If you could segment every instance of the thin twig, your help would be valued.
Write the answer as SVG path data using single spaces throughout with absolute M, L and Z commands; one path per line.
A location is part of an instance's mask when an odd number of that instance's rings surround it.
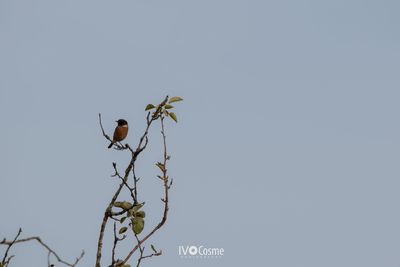
M 115 262 L 116 262 L 115 257 L 115 251 L 117 244 L 119 240 L 117 236 L 116 229 L 116 223 L 115 221 L 113 227 L 114 239 L 112 251 L 112 262 L 111 266 L 114 266 Z
M 105 133 L 102 123 L 101 117 L 101 113 L 98 114 L 99 118 L 99 122 L 102 132 L 102 133 L 105 138 L 111 142 L 112 142 L 112 139 Z
M 132 198 L 134 201 L 134 205 L 136 205 L 138 203 L 136 193 L 136 181 L 134 184 L 134 188 L 130 187 L 127 181 L 127 179 L 125 180 L 119 173 L 117 169 L 116 164 L 117 163 L 113 162 L 113 167 L 115 171 L 114 175 L 111 176 L 114 177 L 118 177 L 127 188 L 130 192 L 130 194 Z M 134 169 L 134 165 L 133 168 L 131 169 Z
M 139 251 L 140 253 L 139 258 L 138 258 L 136 267 L 139 267 L 140 264 L 143 259 L 150 258 L 155 256 L 159 256 L 162 255 L 162 251 L 156 251 L 153 246 L 152 246 L 154 253 L 148 254 L 150 255 L 142 256 L 144 255 L 145 247 L 142 247 L 140 244 L 139 247 Z M 135 235 L 137 242 L 140 243 L 140 241 L 137 235 Z

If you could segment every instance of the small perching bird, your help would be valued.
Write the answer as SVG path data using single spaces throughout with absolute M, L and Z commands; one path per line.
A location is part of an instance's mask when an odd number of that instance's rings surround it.
M 128 133 L 128 125 L 127 121 L 123 119 L 120 119 L 116 121 L 118 124 L 115 129 L 112 142 L 111 141 L 110 145 L 107 147 L 110 148 L 117 142 L 119 142 L 125 139 Z

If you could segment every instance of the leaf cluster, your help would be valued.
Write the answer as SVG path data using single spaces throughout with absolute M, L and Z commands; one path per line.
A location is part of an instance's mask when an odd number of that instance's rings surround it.
M 134 205 L 133 203 L 126 201 L 124 201 L 120 202 L 116 202 L 114 203 L 114 207 L 122 209 L 122 212 L 117 213 L 123 216 L 119 219 L 119 222 L 122 226 L 126 219 L 129 219 L 130 221 L 129 225 L 135 235 L 139 234 L 143 231 L 145 220 L 144 222 L 145 214 L 146 216 L 145 211 L 141 210 L 140 209 L 144 206 L 145 202 Z M 119 229 L 118 233 L 123 234 L 128 230 L 128 226 L 124 226 Z
M 170 118 L 176 122 L 179 122 L 175 113 L 171 111 L 171 110 L 175 107 L 171 105 L 171 103 L 178 102 L 183 100 L 184 99 L 178 96 L 175 96 L 168 99 L 168 96 L 165 101 L 164 101 L 158 105 L 149 104 L 145 107 L 145 111 L 154 110 L 152 114 L 153 119 L 154 118 L 158 118 L 163 113 L 165 117 L 169 117 Z

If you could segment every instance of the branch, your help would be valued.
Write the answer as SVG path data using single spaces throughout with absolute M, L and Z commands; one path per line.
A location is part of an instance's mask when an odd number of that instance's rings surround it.
M 156 106 L 149 104 L 146 106 L 146 110 L 154 110 L 147 113 L 146 120 L 147 124 L 144 132 L 140 138 L 136 149 L 132 149 L 128 143 L 124 146 L 116 144 L 116 148 L 120 150 L 125 149 L 129 150 L 131 154 L 131 158 L 127 166 L 123 175 L 119 173 L 115 163 L 113 163 L 114 172 L 113 177 L 119 177 L 120 183 L 111 200 L 105 210 L 101 226 L 97 246 L 96 262 L 95 266 L 100 267 L 103 247 L 103 241 L 107 224 L 110 219 L 114 220 L 114 243 L 112 247 L 112 262 L 110 267 L 120 267 L 126 264 L 126 263 L 137 250 L 139 250 L 139 256 L 137 266 L 138 267 L 143 259 L 161 255 L 162 251 L 158 251 L 152 246 L 153 253 L 145 255 L 145 248 L 142 244 L 149 238 L 159 229 L 164 225 L 167 219 L 169 207 L 169 190 L 172 185 L 172 181 L 167 174 L 167 162 L 170 158 L 167 153 L 166 136 L 164 126 L 164 119 L 170 115 L 173 120 L 177 122 L 176 115 L 168 110 L 174 107 L 168 104 L 169 97 L 167 95 L 164 100 Z M 143 224 L 137 224 L 137 217 L 141 217 L 143 222 L 144 215 L 143 211 L 137 211 L 144 203 L 139 206 L 135 207 L 138 203 L 138 182 L 140 178 L 136 176 L 135 167 L 136 160 L 141 152 L 146 149 L 148 142 L 148 131 L 153 122 L 160 119 L 161 125 L 161 131 L 163 143 L 163 161 L 156 164 L 162 173 L 158 177 L 162 180 L 163 188 L 163 198 L 161 199 L 164 207 L 161 220 L 151 230 L 144 238 L 140 239 L 137 233 L 143 232 Z M 121 223 L 131 216 L 132 226 L 137 243 L 123 260 L 116 258 L 117 243 L 126 237 L 120 238 L 117 235 L 117 221 Z M 116 202 L 125 186 L 129 190 L 133 203 L 130 201 Z M 104 137 L 111 142 L 111 138 L 106 134 L 102 125 L 101 114 L 99 114 L 99 123 Z M 175 102 L 183 100 L 179 97 L 173 97 L 169 102 Z M 113 211 L 114 207 L 120 207 L 121 202 L 122 211 L 118 212 Z M 128 182 L 130 172 L 132 172 L 133 180 L 133 184 Z M 126 212 L 126 216 L 120 219 L 114 216 L 119 216 Z M 124 209 L 123 205 L 129 207 Z M 131 204 L 134 208 L 129 208 Z
M 127 262 L 130 258 L 138 249 L 140 250 L 141 245 L 155 233 L 159 229 L 164 225 L 167 219 L 168 212 L 169 208 L 168 204 L 169 200 L 169 194 L 168 194 L 171 184 L 172 183 L 168 183 L 167 168 L 166 168 L 169 157 L 167 154 L 166 136 L 164 128 L 164 117 L 161 113 L 160 117 L 161 125 L 161 135 L 162 133 L 164 151 L 163 156 L 163 165 L 164 167 L 162 171 L 163 176 L 162 177 L 164 189 L 164 198 L 162 199 L 164 206 L 163 216 L 160 222 L 141 240 L 138 239 L 136 244 L 122 262 L 118 263 L 118 266 L 121 266 Z
M 19 228 L 18 232 L 14 239 L 9 243 L 4 256 L 2 262 L 2 266 L 7 266 L 12 258 L 14 257 L 13 255 L 8 258 L 7 259 L 8 253 L 11 248 L 16 242 L 16 241 L 22 232 L 22 230 L 23 229 Z M 4 240 L 0 244 L 1 244 L 6 241 Z
M 125 239 L 126 237 L 126 235 L 122 235 L 124 236 L 121 238 L 118 237 L 116 229 L 116 224 L 114 221 L 113 231 L 114 235 L 114 239 L 112 251 L 112 261 L 111 266 L 115 266 L 115 264 L 117 261 L 115 258 L 115 252 L 118 242 L 119 242 Z
M 148 143 L 148 131 L 152 123 L 155 119 L 153 118 L 149 119 L 149 113 L 147 116 L 147 125 L 143 134 L 141 137 L 136 149 L 137 150 L 133 150 L 127 143 L 126 147 L 131 153 L 131 159 L 125 171 L 125 174 L 118 188 L 114 194 L 112 198 L 105 211 L 101 225 L 100 230 L 97 247 L 96 260 L 95 267 L 100 267 L 101 265 L 102 249 L 105 230 L 108 220 L 110 217 L 112 208 L 127 180 L 136 160 L 139 155 L 146 147 Z M 112 140 L 106 135 L 102 126 L 101 119 L 101 115 L 99 112 L 99 120 L 100 126 L 102 130 L 103 135 L 108 141 Z M 143 140 L 145 142 L 143 145 Z
M 138 196 L 137 189 L 137 182 L 141 179 L 137 177 L 135 171 L 135 166 L 133 166 L 132 170 L 134 183 L 134 187 L 133 188 L 134 192 L 131 193 L 134 194 L 136 198 L 134 200 L 134 205 L 138 204 L 138 199 L 137 201 Z
M 140 257 L 138 258 L 136 267 L 139 267 L 140 264 L 142 259 L 143 259 L 144 248 L 141 247 L 141 245 L 139 245 Z M 138 243 L 140 243 L 140 241 L 137 235 L 135 233 L 135 237 Z
M 156 251 L 153 245 L 151 245 L 154 252 L 154 253 L 144 256 L 143 256 L 145 248 L 140 245 L 139 246 L 140 255 L 137 261 L 137 263 L 136 267 L 139 267 L 140 264 L 143 259 L 150 258 L 154 256 L 158 256 L 162 255 L 162 251 Z M 135 236 L 138 243 L 141 241 L 139 239 L 136 234 Z
M 6 252 L 5 258 L 7 255 L 7 253 L 10 247 L 15 244 L 20 243 L 26 242 L 30 241 L 35 240 L 48 251 L 48 253 L 53 255 L 57 260 L 58 262 L 71 267 L 75 267 L 77 264 L 83 257 L 85 253 L 83 250 L 81 254 L 78 258 L 77 257 L 74 263 L 70 263 L 65 261 L 59 257 L 57 253 L 41 240 L 40 237 L 35 236 L 21 239 L 17 239 L 20 234 L 23 231 L 20 229 L 17 236 L 16 237 L 13 241 L 1 240 L 0 245 L 7 245 L 9 246 Z M 4 260 L 3 258 L 3 262 L 4 264 Z

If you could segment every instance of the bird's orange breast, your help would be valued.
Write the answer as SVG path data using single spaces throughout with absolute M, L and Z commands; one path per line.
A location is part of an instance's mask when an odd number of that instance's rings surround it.
M 121 126 L 117 126 L 115 129 L 114 133 L 113 140 L 118 142 L 121 141 L 126 138 L 126 137 L 128 133 L 128 127 Z

